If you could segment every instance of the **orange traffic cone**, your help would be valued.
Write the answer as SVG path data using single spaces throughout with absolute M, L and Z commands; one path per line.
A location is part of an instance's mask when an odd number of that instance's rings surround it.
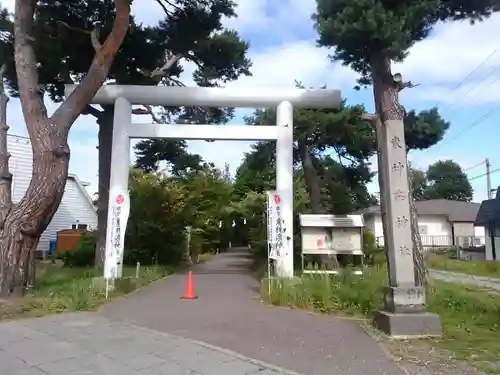
M 181 298 L 184 299 L 192 300 L 198 298 L 194 293 L 194 286 L 192 274 L 192 270 L 188 272 L 188 277 L 186 283 L 185 295 Z

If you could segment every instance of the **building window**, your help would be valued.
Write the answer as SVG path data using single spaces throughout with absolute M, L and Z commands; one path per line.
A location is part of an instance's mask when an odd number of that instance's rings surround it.
M 429 234 L 428 233 L 428 227 L 425 225 L 421 225 L 417 226 L 419 227 L 419 233 L 425 235 Z
M 86 224 L 73 224 L 71 227 L 71 229 L 88 229 L 88 225 Z

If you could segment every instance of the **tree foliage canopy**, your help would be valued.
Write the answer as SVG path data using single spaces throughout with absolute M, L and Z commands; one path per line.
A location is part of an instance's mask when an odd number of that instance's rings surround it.
M 415 200 L 421 200 L 442 199 L 455 200 L 469 202 L 473 199 L 473 189 L 466 175 L 459 164 L 451 160 L 441 160 L 430 165 L 426 171 L 410 168 L 410 173 L 412 174 L 413 190 L 413 195 Z
M 164 19 L 155 26 L 145 26 L 131 17 L 130 29 L 118 52 L 108 75 L 108 80 L 120 84 L 141 84 L 183 86 L 180 77 L 184 70 L 180 62 L 187 61 L 195 66 L 192 78 L 199 86 L 216 86 L 236 79 L 241 75 L 250 75 L 251 62 L 247 56 L 249 44 L 241 40 L 237 32 L 223 27 L 221 19 L 235 17 L 235 3 L 229 0 L 177 0 L 173 2 L 158 1 L 158 10 L 165 13 Z M 42 43 L 36 44 L 41 88 L 57 103 L 64 98 L 64 84 L 79 83 L 86 73 L 95 54 L 91 32 L 98 31 L 98 39 L 102 42 L 109 33 L 115 13 L 113 0 L 91 0 L 87 2 L 69 0 L 64 2 L 40 1 L 37 6 L 35 34 Z M 193 123 L 224 123 L 233 117 L 233 108 L 168 107 L 163 110 L 162 122 Z M 181 158 L 191 166 L 196 161 L 185 152 L 186 145 L 185 141 L 152 140 L 138 144 L 146 170 L 155 170 L 153 161 L 160 154 L 165 157 L 179 154 L 176 160 L 167 160 L 175 165 Z M 17 96 L 17 85 L 12 56 L 12 38 L 5 38 L 0 45 L 0 51 L 9 57 L 6 77 L 12 95 Z M 86 113 L 99 117 L 103 113 L 94 107 L 88 107 Z M 10 28 L 12 23 L 1 21 L 0 30 Z M 159 68 L 167 65 L 168 69 L 162 72 Z
M 333 47 L 332 59 L 339 61 L 361 74 L 360 84 L 369 84 L 371 80 L 372 59 L 379 57 L 387 58 L 396 61 L 402 61 L 407 55 L 411 46 L 429 36 L 438 21 L 469 19 L 473 22 L 482 20 L 498 10 L 497 0 L 479 0 L 475 1 L 459 0 L 406 0 L 402 1 L 388 0 L 316 0 L 317 8 L 313 18 L 319 34 L 318 42 L 320 46 Z
M 426 173 L 427 186 L 424 191 L 424 195 L 425 199 L 445 199 L 469 202 L 473 199 L 473 189 L 466 175 L 463 171 L 459 164 L 451 160 L 441 160 L 431 165 L 430 165 Z
M 412 110 L 408 112 L 404 120 L 405 138 L 405 142 L 408 150 L 419 150 L 426 149 L 436 144 L 442 140 L 446 131 L 447 131 L 450 126 L 449 122 L 444 120 L 440 115 L 437 108 L 431 108 L 433 109 L 421 111 L 417 115 L 416 111 Z
M 156 140 L 144 140 L 134 146 L 136 154 L 136 166 L 147 172 L 153 172 L 158 171 L 160 161 L 165 161 L 168 163 L 167 168 L 173 175 L 179 175 L 188 170 L 198 170 L 203 169 L 206 165 L 200 155 L 192 154 L 187 151 L 187 145 L 185 141 L 177 140 L 175 141 L 171 140 L 167 142 L 159 142 Z
M 108 78 L 122 84 L 155 84 L 160 77 L 164 84 L 176 84 L 175 80 L 183 71 L 182 65 L 175 63 L 164 77 L 150 74 L 163 65 L 176 54 L 196 65 L 193 75 L 195 82 L 203 86 L 214 86 L 219 81 L 225 82 L 236 79 L 240 74 L 249 74 L 250 61 L 246 56 L 249 45 L 241 40 L 235 31 L 224 29 L 222 25 L 222 17 L 235 17 L 234 2 L 226 0 L 205 0 L 201 1 L 177 0 L 172 6 L 164 7 L 165 17 L 158 25 L 150 27 L 139 23 L 132 17 L 129 31 L 113 63 Z M 78 83 L 86 72 L 95 53 L 91 40 L 91 32 L 99 29 L 99 41 L 102 42 L 108 34 L 114 17 L 114 0 L 93 0 L 86 2 L 75 0 L 67 1 L 39 1 L 36 10 L 36 28 L 34 34 L 44 39 L 44 43 L 37 43 L 37 54 L 39 61 L 40 82 L 49 93 L 53 100 L 60 101 L 64 93 L 64 85 L 73 82 Z M 9 75 L 11 87 L 17 89 L 15 72 L 11 70 Z

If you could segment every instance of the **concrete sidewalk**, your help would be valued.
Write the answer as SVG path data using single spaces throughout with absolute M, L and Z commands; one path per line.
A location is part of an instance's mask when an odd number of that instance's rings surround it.
M 50 317 L 5 323 L 0 325 L 0 375 L 7 375 L 235 375 L 250 375 L 297 374 L 237 354 L 233 352 L 172 335 L 161 333 L 108 320 L 93 313 L 67 314 Z
M 298 310 L 266 306 L 260 302 L 258 283 L 248 270 L 248 253 L 243 251 L 220 254 L 214 259 L 193 268 L 195 291 L 199 298 L 195 300 L 182 300 L 186 279 L 185 275 L 173 275 L 127 297 L 112 302 L 104 306 L 100 313 L 109 318 L 160 331 L 194 339 L 232 350 L 246 356 L 307 375 L 399 375 L 403 373 L 399 367 L 365 331 L 355 321 L 331 316 L 321 316 Z

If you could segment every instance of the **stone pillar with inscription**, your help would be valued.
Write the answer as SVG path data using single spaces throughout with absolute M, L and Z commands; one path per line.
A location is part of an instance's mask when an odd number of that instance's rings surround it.
M 404 128 L 402 119 L 386 119 L 383 123 L 379 122 L 377 128 L 377 139 L 381 165 L 379 169 L 382 194 L 382 213 L 385 217 L 386 243 L 389 277 L 389 284 L 384 297 L 384 308 L 376 314 L 375 323 L 382 330 L 393 337 L 410 337 L 436 335 L 441 333 L 440 316 L 426 312 L 425 295 L 425 287 L 416 287 L 413 256 L 413 248 L 410 217 L 409 190 L 407 174 L 407 159 L 404 135 Z

